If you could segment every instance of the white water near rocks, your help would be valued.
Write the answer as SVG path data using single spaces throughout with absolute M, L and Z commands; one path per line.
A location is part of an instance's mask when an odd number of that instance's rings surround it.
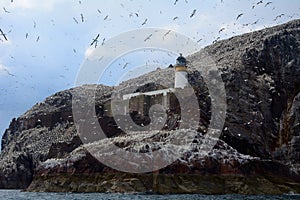
M 166 195 L 144 194 L 130 194 L 108 193 L 46 193 L 26 192 L 22 192 L 19 190 L 0 190 L 0 200 L 32 200 L 30 199 L 39 200 L 51 200 L 55 199 L 66 200 L 88 200 L 92 199 L 103 200 L 141 200 L 139 199 L 148 200 L 168 200 L 172 199 L 185 200 L 194 200 L 198 199 L 205 200 L 228 200 L 232 199 L 239 200 L 300 200 L 300 195 L 293 194 L 279 195 L 208 195 L 194 194 Z

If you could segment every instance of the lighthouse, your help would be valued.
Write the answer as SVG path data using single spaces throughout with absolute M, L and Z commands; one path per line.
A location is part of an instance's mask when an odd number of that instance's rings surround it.
M 186 64 L 187 64 L 186 60 L 182 55 L 180 52 L 180 56 L 176 59 L 175 70 L 175 84 L 174 88 L 180 88 L 182 89 L 188 86 L 187 72 L 187 68 Z

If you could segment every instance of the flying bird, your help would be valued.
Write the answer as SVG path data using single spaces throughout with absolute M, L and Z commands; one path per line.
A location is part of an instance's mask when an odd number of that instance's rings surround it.
M 262 0 L 258 2 L 257 1 L 257 5 L 264 3 L 263 2 L 263 0 Z
M 127 61 L 123 67 L 124 70 L 128 65 L 129 63 Z
M 95 45 L 95 49 L 97 46 L 99 35 L 98 33 L 96 37 L 95 37 L 90 45 L 91 47 L 94 43 Z
M 280 18 L 286 14 L 281 14 L 277 16 L 276 17 L 274 20 L 275 21 L 279 18 Z
M 151 34 L 146 38 L 144 39 L 144 43 L 145 42 L 151 38 L 152 36 L 152 34 Z
M 36 28 L 36 22 L 34 20 L 34 26 L 32 27 Z
M 164 35 L 164 37 L 168 35 L 171 31 L 172 30 L 168 30 Z
M 40 38 L 39 35 L 36 40 L 36 42 L 38 42 Z
M 102 14 L 102 12 L 98 9 L 97 8 L 98 13 Z
M 108 18 L 108 15 L 106 15 L 104 19 L 105 20 L 109 19 Z
M 174 5 L 177 5 L 175 4 L 179 1 L 177 0 L 175 0 Z
M 7 13 L 11 13 L 7 10 L 5 9 L 7 8 L 3 7 L 3 10 Z
M 195 8 L 190 16 L 191 19 L 195 14 L 196 12 L 196 10 Z
M 6 41 L 8 41 L 7 37 L 6 36 L 2 30 L 0 28 L 0 32 L 2 36 L 3 36 Z
M 259 21 L 259 19 L 257 20 L 250 25 L 254 25 L 258 23 Z
M 143 21 L 142 25 L 145 25 L 148 19 L 146 18 L 144 22 Z
M 25 36 L 27 40 L 28 37 L 29 35 L 27 32 Z
M 11 73 L 5 68 L 2 69 L 8 74 L 8 75 L 16 77 L 15 75 Z
M 219 30 L 219 34 L 226 29 L 224 27 Z
M 75 17 L 73 17 L 73 19 L 76 23 L 77 25 L 79 23 Z
M 266 7 L 271 4 L 272 4 L 272 2 L 268 2 L 265 4 L 265 8 Z
M 84 17 L 82 13 L 81 14 L 81 21 L 84 22 Z
M 236 17 L 236 21 L 237 20 L 244 15 L 243 14 L 242 12 L 241 14 L 240 14 Z
M 138 17 L 139 17 L 139 15 L 136 11 L 135 15 Z
M 217 42 L 220 38 L 221 37 L 217 37 L 213 42 L 213 44 Z
M 197 43 L 201 42 L 203 39 L 202 38 L 198 40 Z
M 178 16 L 177 16 L 172 19 L 174 20 L 178 19 Z
M 104 37 L 101 44 L 103 47 L 105 40 L 105 38 Z

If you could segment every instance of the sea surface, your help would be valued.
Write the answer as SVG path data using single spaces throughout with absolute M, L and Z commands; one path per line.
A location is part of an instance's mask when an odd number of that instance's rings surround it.
M 22 192 L 19 190 L 0 190 L 0 199 L 7 200 L 25 200 L 29 199 L 40 200 L 53 200 L 57 199 L 68 200 L 88 200 L 92 199 L 103 200 L 154 200 L 158 199 L 159 200 L 168 200 L 172 199 L 179 200 L 192 200 L 196 199 L 211 200 L 228 200 L 232 199 L 237 200 L 295 200 L 300 200 L 300 195 L 293 195 L 291 194 L 275 196 L 269 195 L 199 195 L 188 195 L 184 194 L 180 195 L 171 195 L 133 194 L 123 194 L 101 193 L 46 193 L 26 192 Z

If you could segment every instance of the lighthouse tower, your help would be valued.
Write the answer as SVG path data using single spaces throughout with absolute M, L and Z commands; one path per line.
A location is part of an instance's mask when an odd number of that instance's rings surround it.
M 180 88 L 182 89 L 188 86 L 187 71 L 186 60 L 182 55 L 180 52 L 180 56 L 176 59 L 175 70 L 175 84 L 174 88 Z

